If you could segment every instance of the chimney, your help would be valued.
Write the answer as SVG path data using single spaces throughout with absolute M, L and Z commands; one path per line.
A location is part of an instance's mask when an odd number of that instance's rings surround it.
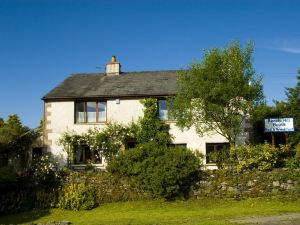
M 111 62 L 108 62 L 106 66 L 106 74 L 109 75 L 119 75 L 121 72 L 121 64 L 116 60 L 116 56 L 112 56 Z

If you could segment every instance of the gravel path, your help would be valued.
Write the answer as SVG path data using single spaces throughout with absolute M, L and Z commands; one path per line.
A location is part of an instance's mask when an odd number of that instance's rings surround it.
M 285 214 L 269 216 L 259 217 L 246 217 L 235 219 L 234 219 L 228 220 L 233 223 L 241 224 L 254 225 L 252 224 L 261 225 L 300 225 L 300 213 L 292 213 L 288 214 Z

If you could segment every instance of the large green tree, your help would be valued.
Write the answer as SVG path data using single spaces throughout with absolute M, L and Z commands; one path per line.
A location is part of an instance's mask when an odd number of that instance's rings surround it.
M 222 49 L 218 48 L 214 48 L 204 53 L 201 62 L 193 62 L 187 70 L 181 70 L 179 73 L 177 88 L 177 94 L 174 100 L 172 114 L 177 119 L 177 123 L 181 128 L 194 126 L 200 135 L 204 133 L 214 131 L 226 137 L 233 146 L 236 143 L 237 135 L 241 132 L 242 124 L 245 120 L 249 116 L 254 105 L 264 100 L 261 82 L 261 77 L 256 74 L 252 64 L 252 56 L 253 48 L 251 43 L 248 43 L 245 48 L 239 46 L 238 42 L 234 42 L 229 46 Z

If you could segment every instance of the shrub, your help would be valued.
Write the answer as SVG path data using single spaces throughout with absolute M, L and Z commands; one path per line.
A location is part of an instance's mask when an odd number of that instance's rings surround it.
M 34 158 L 31 166 L 29 169 L 29 175 L 33 182 L 37 185 L 41 185 L 47 188 L 51 188 L 57 186 L 60 182 L 60 177 L 58 169 L 58 164 L 55 160 L 51 155 L 45 155 L 43 156 Z
M 300 143 L 298 143 L 293 150 L 293 156 L 287 159 L 286 162 L 286 166 L 293 169 L 300 168 Z
M 280 148 L 277 148 L 268 143 L 263 143 L 265 144 L 261 144 L 253 146 L 249 145 L 245 145 L 234 148 L 231 149 L 231 157 L 233 157 L 236 161 L 236 168 L 238 172 L 240 172 L 246 170 L 259 169 L 257 170 L 263 171 L 270 170 L 275 167 L 275 165 L 279 162 L 280 158 L 281 155 L 289 150 L 288 146 L 280 146 Z
M 55 208 L 57 205 L 58 199 L 58 195 L 59 189 L 54 189 L 50 190 L 40 190 L 36 192 L 35 207 L 38 208 L 42 209 L 51 208 Z
M 81 210 L 86 210 L 94 208 L 96 206 L 95 199 L 95 189 L 93 185 L 87 185 L 83 183 L 73 183 L 71 184 L 66 185 L 62 188 L 58 201 L 58 207 L 62 209 Z
M 0 188 L 1 194 L 3 190 L 9 189 L 17 185 L 18 177 L 16 173 L 14 172 L 13 168 L 7 167 L 4 167 L 0 168 Z
M 145 190 L 152 192 L 154 196 L 158 196 L 170 199 L 180 196 L 185 196 L 193 183 L 198 177 L 200 169 L 200 161 L 193 152 L 185 148 L 170 148 L 163 146 L 161 146 L 151 143 L 141 145 L 134 149 L 124 152 L 119 155 L 109 164 L 107 169 L 112 173 L 121 176 L 125 176 L 130 178 Z

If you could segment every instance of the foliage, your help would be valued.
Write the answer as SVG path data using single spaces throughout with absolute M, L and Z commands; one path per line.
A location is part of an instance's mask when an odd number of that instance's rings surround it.
M 113 123 L 111 123 L 102 131 L 96 128 L 93 130 L 89 130 L 86 135 L 87 141 L 87 145 L 89 145 L 94 151 L 98 151 L 99 155 L 104 156 L 107 161 L 110 161 L 120 150 L 123 146 L 128 135 L 127 128 L 119 124 Z
M 63 187 L 61 191 L 60 190 L 60 195 L 58 201 L 58 207 L 62 209 L 81 210 L 86 210 L 94 208 L 96 206 L 94 192 L 95 194 L 95 189 L 93 185 L 87 185 L 83 183 L 74 183 Z
M 295 119 L 295 126 L 296 132 L 291 135 L 291 139 L 292 143 L 296 144 L 300 142 L 300 70 L 299 68 L 297 79 L 297 84 L 295 87 L 286 89 L 287 103 L 287 112 L 288 116 L 293 116 Z
M 44 156 L 33 159 L 32 165 L 23 173 L 16 173 L 13 167 L 0 168 L 0 214 L 14 213 L 34 208 L 45 208 L 54 207 L 57 201 L 58 190 L 61 180 L 60 174 L 56 167 L 56 162 L 49 155 Z
M 34 207 L 39 209 L 43 209 L 56 208 L 57 206 L 59 193 L 60 189 L 56 188 L 51 188 L 53 189 L 48 188 L 47 190 L 43 189 L 39 190 L 37 190 L 35 194 L 35 198 Z
M 207 155 L 212 162 L 215 162 L 218 169 L 223 169 L 228 165 L 231 163 L 230 153 L 229 149 L 224 146 L 222 149 L 215 151 L 213 151 L 208 154 Z
M 166 145 L 170 143 L 172 139 L 172 137 L 169 133 L 169 129 L 170 129 L 169 125 L 167 124 L 159 118 L 158 113 L 157 104 L 157 100 L 153 98 L 148 98 L 141 101 L 144 106 L 144 116 L 140 119 L 138 123 L 139 129 L 137 129 L 137 135 L 136 133 L 138 143 L 142 144 L 152 142 L 156 143 L 159 145 Z
M 236 168 L 238 172 L 257 169 L 263 171 L 270 170 L 276 166 L 280 159 L 280 156 L 289 151 L 289 146 L 280 145 L 279 149 L 270 144 L 266 143 L 253 146 L 249 145 L 245 145 L 237 147 L 231 149 L 231 155 L 235 160 L 236 164 Z
M 2 167 L 0 170 L 0 203 L 1 201 L 0 208 L 0 215 L 2 215 L 10 213 L 14 213 L 29 209 L 31 207 L 32 199 L 34 198 L 34 194 L 32 194 L 32 190 L 28 191 L 27 188 L 24 184 L 26 181 L 16 173 L 13 167 Z
M 297 79 L 297 83 L 295 87 L 286 88 L 286 92 L 287 101 L 276 101 L 276 108 L 277 108 L 282 112 L 282 116 L 287 117 L 292 117 L 294 118 L 295 132 L 290 134 L 290 138 L 292 145 L 295 145 L 300 142 L 300 71 L 299 69 Z
M 1 168 L 0 169 L 0 188 L 5 185 L 6 186 L 10 184 L 13 184 L 17 182 L 18 176 L 14 170 L 10 167 L 3 167 Z
M 300 143 L 298 143 L 293 150 L 293 154 L 294 153 L 292 157 L 286 159 L 286 164 L 288 167 L 293 169 L 300 168 Z
M 45 187 L 46 188 L 52 188 L 56 186 L 60 183 L 60 174 L 58 170 L 58 164 L 56 160 L 52 156 L 48 154 L 42 156 L 34 158 L 30 167 L 28 173 L 32 181 L 33 182 L 37 185 L 41 185 Z
M 134 149 L 120 153 L 108 166 L 107 170 L 115 175 L 129 177 L 142 188 L 151 192 L 156 196 L 160 196 L 169 199 L 186 194 L 186 193 L 199 174 L 200 166 L 200 161 L 193 152 L 185 148 L 169 148 L 165 146 L 159 145 L 149 142 L 149 143 L 141 145 Z
M 177 93 L 174 99 L 172 114 L 177 119 L 177 123 L 181 128 L 195 126 L 197 131 L 201 135 L 207 132 L 214 131 L 226 137 L 231 144 L 235 144 L 237 135 L 241 132 L 241 125 L 250 114 L 253 106 L 257 104 L 263 100 L 261 78 L 257 77 L 252 66 L 252 61 L 251 57 L 253 49 L 250 43 L 244 48 L 240 47 L 237 42 L 233 42 L 232 45 L 224 49 L 214 48 L 209 51 L 204 53 L 202 61 L 192 63 L 187 70 L 180 71 L 178 80 Z
M 297 79 L 298 81 L 296 86 L 291 88 L 286 88 L 286 93 L 287 101 L 274 101 L 276 106 L 267 106 L 266 104 L 258 105 L 254 110 L 252 120 L 253 128 L 254 132 L 254 143 L 262 143 L 265 139 L 270 140 L 270 134 L 266 134 L 262 131 L 264 131 L 264 118 L 273 118 L 292 117 L 294 118 L 295 132 L 289 134 L 289 141 L 293 146 L 300 142 L 300 131 L 299 133 L 300 125 L 300 77 L 298 74 Z M 283 133 L 277 133 L 273 135 L 275 135 L 276 143 L 285 143 L 285 138 Z M 300 74 L 300 71 L 297 72 Z
M 68 155 L 68 160 L 69 166 L 73 159 L 74 149 L 75 146 L 85 145 L 89 146 L 91 150 L 97 152 L 99 156 L 105 157 L 106 161 L 110 161 L 119 151 L 124 145 L 126 139 L 130 134 L 127 127 L 114 123 L 110 123 L 102 130 L 95 127 L 94 129 L 89 129 L 86 133 L 82 134 L 78 134 L 74 132 L 65 132 L 59 140 L 59 144 L 63 146 Z
M 15 114 L 13 115 L 9 115 L 6 122 L 0 117 L 0 154 L 7 155 L 10 160 L 12 165 L 18 170 L 24 170 L 28 164 L 29 160 L 29 150 L 32 145 L 39 135 L 39 130 L 32 130 L 22 124 L 18 116 Z M 1 167 L 1 161 L 0 164 Z
M 0 215 L 2 215 L 10 213 L 14 213 L 24 211 L 29 209 L 32 208 L 32 204 L 34 197 L 33 193 L 29 192 L 30 191 L 19 190 L 17 191 L 13 190 L 13 191 L 2 193 L 0 195 L 0 203 L 1 201 L 0 208 Z
M 284 108 L 278 104 L 275 106 L 269 106 L 264 103 L 259 105 L 255 106 L 252 114 L 251 121 L 253 129 L 253 144 L 256 144 L 263 143 L 267 140 L 269 142 L 271 142 L 271 137 L 270 133 L 264 133 L 264 119 L 269 118 L 279 118 L 283 117 L 284 113 Z M 283 133 L 274 133 L 275 137 L 277 143 L 285 144 L 284 135 Z

